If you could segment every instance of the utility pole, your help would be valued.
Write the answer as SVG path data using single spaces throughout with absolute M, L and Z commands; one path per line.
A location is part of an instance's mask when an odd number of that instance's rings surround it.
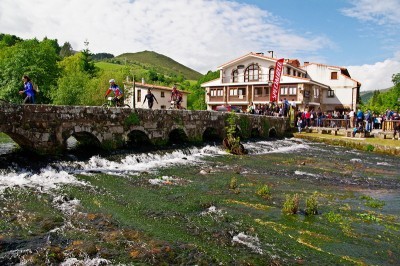
M 132 101 L 133 109 L 135 109 L 135 94 L 136 96 L 135 91 L 135 80 L 133 72 L 132 71 L 133 82 L 132 80 L 133 84 L 133 87 L 132 85 L 133 90 Z

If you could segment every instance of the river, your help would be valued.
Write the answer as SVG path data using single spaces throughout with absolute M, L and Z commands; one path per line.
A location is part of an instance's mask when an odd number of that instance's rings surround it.
M 327 265 L 334 263 L 355 264 L 359 263 L 387 265 L 399 263 L 400 197 L 400 165 L 397 157 L 365 152 L 292 138 L 272 141 L 252 141 L 243 143 L 249 154 L 244 156 L 233 156 L 225 152 L 220 145 L 210 144 L 198 147 L 170 148 L 162 150 L 141 152 L 123 151 L 107 154 L 70 153 L 58 158 L 45 158 L 15 150 L 15 143 L 5 140 L 0 143 L 0 196 L 2 200 L 0 216 L 10 224 L 0 224 L 0 262 L 5 265 L 24 264 L 35 262 L 48 264 L 81 265 L 129 264 L 129 259 L 146 264 L 171 263 L 203 263 L 227 265 L 247 262 L 256 265 L 280 263 L 285 264 Z M 226 235 L 221 236 L 222 244 L 215 240 L 209 240 L 213 250 L 199 244 L 207 240 L 202 234 L 217 235 L 217 224 L 214 232 L 193 233 L 195 227 L 201 228 L 202 222 L 192 218 L 184 223 L 175 222 L 177 227 L 171 225 L 164 230 L 177 230 L 184 225 L 189 227 L 179 241 L 196 244 L 197 259 L 193 260 L 188 253 L 184 259 L 171 256 L 167 259 L 158 255 L 130 251 L 127 259 L 115 254 L 118 248 L 107 247 L 109 254 L 96 245 L 97 251 L 92 254 L 85 249 L 84 256 L 71 252 L 67 244 L 61 244 L 54 240 L 54 232 L 64 230 L 63 238 L 73 239 L 64 231 L 75 220 L 71 217 L 82 212 L 81 208 L 98 208 L 98 214 L 102 206 L 82 207 L 97 195 L 93 188 L 112 194 L 111 189 L 102 183 L 108 178 L 125 182 L 135 188 L 144 187 L 153 192 L 154 185 L 172 184 L 191 187 L 202 178 L 195 190 L 213 190 L 213 185 L 204 178 L 217 174 L 228 181 L 234 175 L 238 176 L 239 186 L 233 192 L 221 192 L 222 187 L 216 188 L 215 195 L 224 194 L 224 199 L 211 195 L 206 206 L 237 214 L 227 226 Z M 54 212 L 64 221 L 53 224 L 46 233 L 42 228 L 33 234 L 47 237 L 45 242 L 29 236 L 35 227 L 22 225 L 29 222 L 29 215 L 23 216 L 11 208 L 20 208 L 16 201 L 21 191 L 29 191 L 29 197 L 52 199 L 47 216 Z M 320 205 L 318 222 L 313 220 L 317 233 L 308 227 L 310 220 L 297 218 L 296 223 L 307 223 L 307 229 L 301 229 L 284 218 L 281 211 L 285 195 L 296 192 L 304 196 L 319 192 Z M 110 212 L 119 224 L 130 225 L 143 234 L 155 235 L 156 239 L 175 243 L 174 234 L 160 234 L 149 225 L 153 222 L 145 220 L 149 227 L 137 222 L 139 218 L 122 218 L 123 209 Z M 271 210 L 267 219 L 254 204 L 259 200 L 251 196 L 244 198 L 247 192 L 262 182 L 267 183 L 276 195 L 266 203 L 262 201 Z M 167 211 L 160 206 L 154 209 L 145 204 L 136 209 L 154 215 L 153 220 L 164 219 L 161 214 Z M 56 243 L 62 247 L 58 254 L 63 254 L 57 260 L 49 255 L 49 248 Z M 173 194 L 178 198 L 182 190 L 164 190 L 156 192 L 168 198 Z M 237 255 L 219 255 L 216 250 L 231 253 L 235 246 L 239 246 Z M 273 240 L 267 240 L 271 230 L 280 236 Z M 177 209 L 173 213 L 186 216 L 193 215 Z M 130 206 L 129 199 L 121 196 L 119 200 Z M 295 217 L 305 217 L 303 207 Z M 27 212 L 27 208 L 22 202 L 20 213 Z M 366 243 L 375 240 L 380 248 Z M 238 217 L 245 212 L 253 218 Z M 156 221 L 160 228 L 166 221 Z M 210 215 L 212 221 L 221 219 Z M 133 244 L 127 241 L 123 248 Z M 110 202 L 118 196 L 112 195 Z M 121 187 L 120 196 L 125 193 Z M 35 217 L 35 210 L 29 213 Z M 91 197 L 84 193 L 94 193 Z M 252 254 L 247 256 L 246 249 Z M 105 229 L 95 228 L 99 232 Z M 340 239 L 334 239 L 340 233 Z M 330 232 L 334 227 L 337 232 Z M 356 250 L 349 251 L 350 246 Z M 175 246 L 179 252 L 181 247 Z

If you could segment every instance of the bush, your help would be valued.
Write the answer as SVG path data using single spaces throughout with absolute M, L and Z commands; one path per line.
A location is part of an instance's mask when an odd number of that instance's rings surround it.
M 271 199 L 272 198 L 270 188 L 268 185 L 264 185 L 260 187 L 259 187 L 256 192 L 256 194 L 262 197 L 267 199 Z
M 237 187 L 237 179 L 236 177 L 232 177 L 230 181 L 230 183 L 229 188 L 232 189 L 236 189 Z
M 283 206 L 283 210 L 282 211 L 287 214 L 296 214 L 299 208 L 299 198 L 300 198 L 298 194 L 294 194 L 293 196 L 287 195 L 286 194 L 286 199 Z
M 308 215 L 314 215 L 318 214 L 318 209 L 317 194 L 316 192 L 308 198 L 306 199 L 306 203 L 305 214 Z

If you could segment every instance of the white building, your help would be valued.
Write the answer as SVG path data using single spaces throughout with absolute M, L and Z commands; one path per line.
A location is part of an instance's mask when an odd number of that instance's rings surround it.
M 305 62 L 301 68 L 305 70 L 310 77 L 314 80 L 328 85 L 329 89 L 323 97 L 326 110 L 330 110 L 351 109 L 356 110 L 357 106 L 361 83 L 351 78 L 351 77 L 347 69 L 343 67 L 333 66 L 326 65 L 322 64 Z
M 301 67 L 300 62 L 296 59 L 292 60 L 284 59 L 283 69 L 280 82 L 280 90 L 278 96 L 278 104 L 285 98 L 289 101 L 295 103 L 300 110 L 311 109 L 320 107 L 324 111 L 340 110 L 353 108 L 357 105 L 360 83 L 350 78 L 348 71 L 344 68 L 321 67 L 314 68 L 312 63 Z M 252 103 L 257 104 L 268 104 L 270 101 L 270 92 L 274 75 L 275 64 L 278 59 L 266 56 L 262 53 L 250 53 L 219 66 L 220 78 L 202 84 L 201 86 L 206 89 L 206 102 L 208 110 L 213 110 L 220 105 L 234 105 L 246 110 L 247 106 Z M 336 70 L 338 79 L 330 79 L 336 75 L 332 74 Z
M 125 81 L 124 84 L 124 91 L 127 96 L 125 98 L 125 103 L 130 105 L 133 108 L 141 108 L 148 109 L 147 99 L 143 105 L 143 102 L 147 93 L 148 89 L 151 89 L 151 91 L 154 95 L 157 101 L 158 102 L 154 101 L 153 109 L 168 109 L 171 105 L 170 101 L 171 97 L 172 88 L 158 85 L 146 84 L 143 79 L 141 83 L 137 82 Z M 182 92 L 183 98 L 181 105 L 183 108 L 187 109 L 187 97 L 189 93 L 181 90 L 177 89 Z

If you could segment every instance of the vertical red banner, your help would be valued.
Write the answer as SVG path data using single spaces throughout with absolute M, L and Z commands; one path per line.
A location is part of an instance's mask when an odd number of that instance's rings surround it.
M 284 59 L 282 58 L 277 61 L 276 64 L 274 71 L 274 77 L 270 94 L 270 102 L 276 102 L 278 99 L 278 94 L 280 86 L 280 82 L 281 74 L 283 69 L 283 65 Z

